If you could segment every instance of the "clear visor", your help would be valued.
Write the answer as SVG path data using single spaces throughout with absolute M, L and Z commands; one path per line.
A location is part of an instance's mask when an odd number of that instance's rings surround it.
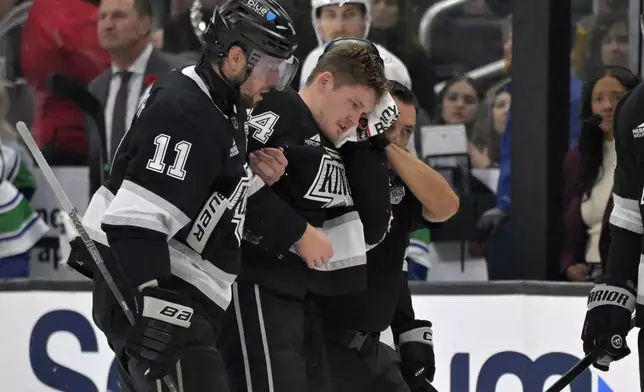
M 269 88 L 273 88 L 280 91 L 284 90 L 291 82 L 299 67 L 299 60 L 293 56 L 285 60 L 265 54 L 258 55 L 255 51 L 251 57 L 251 62 L 253 66 L 251 77 L 263 79 Z

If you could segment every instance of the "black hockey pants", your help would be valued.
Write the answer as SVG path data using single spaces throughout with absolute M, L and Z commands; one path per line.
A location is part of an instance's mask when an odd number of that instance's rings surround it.
M 390 347 L 379 340 L 379 335 L 364 334 L 360 332 L 340 327 L 332 320 L 324 320 L 323 325 L 326 347 L 326 354 L 328 359 L 332 380 L 334 392 L 411 392 L 403 378 L 399 366 L 400 361 L 397 353 Z
M 302 300 L 269 291 L 257 285 L 239 280 L 233 286 L 233 302 L 228 310 L 219 343 L 229 374 L 231 392 L 333 392 L 329 387 L 328 369 L 324 353 L 324 341 L 313 302 L 308 299 Z

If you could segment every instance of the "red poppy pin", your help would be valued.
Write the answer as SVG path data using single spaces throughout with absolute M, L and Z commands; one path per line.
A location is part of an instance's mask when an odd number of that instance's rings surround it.
M 150 74 L 146 76 L 145 81 L 145 85 L 148 86 L 152 85 L 157 79 L 156 75 Z

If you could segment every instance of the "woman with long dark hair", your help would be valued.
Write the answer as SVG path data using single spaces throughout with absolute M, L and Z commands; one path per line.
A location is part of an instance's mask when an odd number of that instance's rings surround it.
M 454 124 L 464 124 L 468 130 L 468 139 L 473 126 L 476 121 L 477 116 L 481 102 L 484 98 L 483 92 L 479 88 L 476 81 L 462 74 L 456 74 L 447 81 L 445 85 L 438 95 L 438 104 L 432 117 L 433 123 L 437 125 Z
M 603 262 L 605 262 L 610 241 L 607 222 L 612 210 L 612 197 L 613 177 L 616 160 L 613 138 L 613 116 L 618 100 L 642 81 L 626 68 L 619 66 L 604 67 L 603 72 L 585 82 L 582 93 L 582 106 L 581 110 L 582 128 L 578 146 L 567 153 L 564 162 L 565 189 L 564 194 L 564 217 L 566 225 L 566 234 L 561 259 L 561 267 L 568 280 L 577 281 L 589 280 L 601 275 Z
M 609 66 L 628 66 L 628 60 L 629 39 L 628 32 L 628 14 L 616 13 L 606 13 L 598 16 L 590 33 L 588 45 L 581 67 L 580 79 L 586 81 L 602 72 L 603 68 Z

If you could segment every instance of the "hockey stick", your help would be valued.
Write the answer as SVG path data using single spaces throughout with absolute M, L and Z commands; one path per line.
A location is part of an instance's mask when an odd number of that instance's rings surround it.
M 49 185 L 54 192 L 64 211 L 68 213 L 79 235 L 117 301 L 131 324 L 135 325 L 135 318 L 124 297 L 117 286 L 106 266 L 96 246 L 87 233 L 76 210 L 71 203 L 44 157 L 37 146 L 29 130 L 24 122 L 18 122 L 16 125 L 17 130 L 36 161 Z M 171 392 L 178 392 L 175 382 L 170 375 L 166 375 L 163 379 Z
M 583 358 L 549 388 L 545 392 L 560 392 L 570 384 L 596 361 L 603 354 L 602 350 L 594 350 Z M 633 329 L 635 325 L 635 315 L 632 316 L 630 329 Z
M 90 116 L 95 123 L 100 143 L 100 156 L 99 158 L 101 166 L 99 172 L 101 185 L 109 173 L 110 163 L 108 159 L 103 105 L 99 102 L 97 98 L 86 89 L 72 80 L 62 75 L 53 73 L 47 77 L 47 87 L 58 97 L 70 100 Z

